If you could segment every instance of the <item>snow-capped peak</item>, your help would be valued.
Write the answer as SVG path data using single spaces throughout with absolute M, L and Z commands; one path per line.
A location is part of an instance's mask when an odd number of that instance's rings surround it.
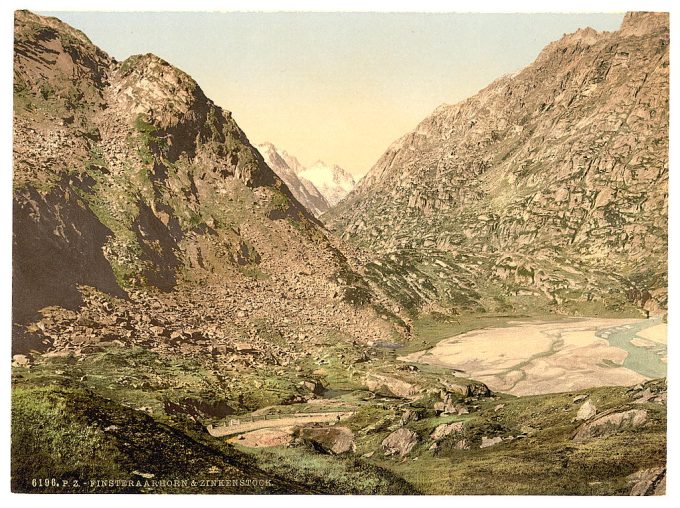
M 306 168 L 301 172 L 297 174 L 311 181 L 325 197 L 331 206 L 334 206 L 350 192 L 356 184 L 351 174 L 336 164 L 331 165 L 319 160 L 312 165 Z
M 297 158 L 286 151 L 277 149 L 271 142 L 265 142 L 257 146 L 270 166 L 286 183 L 295 195 L 293 188 L 301 184 L 312 194 L 320 194 L 330 207 L 334 206 L 355 188 L 356 183 L 351 174 L 336 164 L 328 164 L 321 160 L 317 160 L 312 166 L 304 167 Z M 301 199 L 297 199 L 309 209 L 315 211 Z M 289 172 L 298 178 L 293 179 Z

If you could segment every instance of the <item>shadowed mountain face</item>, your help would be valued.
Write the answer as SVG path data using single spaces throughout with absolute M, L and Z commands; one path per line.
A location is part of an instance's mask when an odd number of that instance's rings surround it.
M 512 295 L 549 302 L 568 311 L 599 302 L 617 309 L 628 302 L 656 313 L 666 307 L 667 259 L 669 30 L 667 14 L 628 13 L 619 32 L 599 33 L 591 29 L 580 30 L 548 45 L 531 65 L 514 75 L 502 77 L 468 100 L 440 107 L 414 129 L 391 145 L 351 195 L 324 217 L 338 234 L 373 253 L 377 262 L 368 267 L 374 278 L 392 286 L 407 287 L 400 296 L 417 308 L 433 302 L 459 308 L 500 308 L 518 304 Z

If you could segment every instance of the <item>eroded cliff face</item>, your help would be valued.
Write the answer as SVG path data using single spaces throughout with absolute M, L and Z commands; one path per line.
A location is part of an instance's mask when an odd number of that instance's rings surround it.
M 531 65 L 515 75 L 502 77 L 466 101 L 439 107 L 414 130 L 392 144 L 351 195 L 324 218 L 340 235 L 379 255 L 373 276 L 389 280 L 415 273 L 414 291 L 420 295 L 403 295 L 418 305 L 445 300 L 453 306 L 494 308 L 488 297 L 503 306 L 487 283 L 497 286 L 498 292 L 528 297 L 544 296 L 557 305 L 570 302 L 610 301 L 615 308 L 628 301 L 657 313 L 666 305 L 667 263 L 669 15 L 630 12 L 617 33 L 599 33 L 591 29 L 580 30 L 548 45 Z
M 194 289 L 210 293 L 210 286 L 229 287 L 236 297 L 220 304 L 226 320 L 237 304 L 246 309 L 257 300 L 264 310 L 286 305 L 304 291 L 308 298 L 290 313 L 309 317 L 305 325 L 343 329 L 347 323 L 365 341 L 373 334 L 362 329 L 365 322 L 374 322 L 376 338 L 391 328 L 375 311 L 384 297 L 374 295 L 311 213 L 299 203 L 284 183 L 269 167 L 230 115 L 207 98 L 191 77 L 152 54 L 134 56 L 118 63 L 93 45 L 83 34 L 56 19 L 19 11 L 15 20 L 14 115 L 14 322 L 23 325 L 41 317 L 41 309 L 54 305 L 76 310 L 83 302 L 82 286 L 89 286 L 114 297 L 131 296 L 143 308 L 143 294 L 159 290 L 188 296 Z M 352 317 L 341 324 L 332 324 L 343 312 Z M 331 301 L 339 308 L 330 314 L 322 309 Z M 230 323 L 235 338 L 242 323 Z M 195 307 L 196 318 L 207 309 Z M 284 315 L 266 318 L 275 322 Z
M 85 35 L 51 18 L 42 18 L 23 12 L 18 12 L 15 25 L 14 95 L 15 118 L 13 231 L 13 320 L 21 323 L 34 316 L 37 309 L 59 302 L 71 308 L 81 302 L 77 284 L 91 285 L 120 296 L 125 295 L 101 249 L 112 232 L 101 223 L 76 190 L 81 182 L 74 168 L 75 163 L 85 166 L 91 146 L 100 137 L 90 119 L 105 106 L 102 90 L 108 85 L 110 58 L 91 44 Z

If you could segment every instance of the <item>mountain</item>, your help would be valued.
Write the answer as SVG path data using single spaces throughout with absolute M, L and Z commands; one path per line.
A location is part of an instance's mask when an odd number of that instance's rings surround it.
M 336 205 L 355 187 L 356 183 L 350 173 L 337 165 L 330 166 L 324 162 L 319 160 L 312 165 L 297 172 L 298 177 L 311 181 L 326 199 L 331 207 Z
M 304 170 L 304 167 L 294 155 L 289 154 L 286 150 L 281 150 L 280 155 L 289 167 L 297 174 Z
M 230 321 L 219 334 L 225 337 L 251 334 L 237 329 L 247 325 L 227 317 L 257 304 L 264 314 L 268 312 L 263 302 L 278 302 L 282 319 L 289 310 L 296 320 L 307 314 L 305 323 L 288 327 L 332 327 L 335 333 L 355 326 L 354 337 L 368 340 L 366 322 L 374 322 L 376 338 L 393 332 L 378 307 L 385 297 L 374 295 L 332 238 L 300 203 L 252 145 L 229 113 L 213 103 L 189 75 L 151 54 L 133 56 L 119 63 L 94 46 L 85 35 L 58 20 L 20 11 L 16 15 L 14 83 L 14 267 L 13 321 L 21 328 L 40 317 L 44 307 L 57 306 L 76 311 L 87 300 L 85 287 L 125 300 L 161 291 L 170 300 L 203 292 L 222 301 L 223 318 Z M 333 312 L 322 311 L 330 300 L 337 304 Z M 22 349 L 22 340 L 16 340 L 14 349 Z
M 137 55 L 118 63 L 92 44 L 84 34 L 56 20 L 21 11 L 16 16 L 14 159 L 14 321 L 28 323 L 47 304 L 75 308 L 82 301 L 79 286 L 89 286 L 122 298 L 139 289 L 170 291 L 194 284 L 221 284 L 225 279 L 252 281 L 252 272 L 273 280 L 301 276 L 307 289 L 317 288 L 319 296 L 345 293 L 336 280 L 337 274 L 351 272 L 345 257 L 327 237 L 314 217 L 298 202 L 283 181 L 272 171 L 229 114 L 213 103 L 188 75 L 152 54 Z M 289 293 L 296 284 L 285 286 Z
M 297 172 L 301 170 L 301 166 L 298 160 L 294 157 L 290 156 L 284 151 L 281 155 L 272 143 L 267 142 L 256 146 L 271 169 L 282 179 L 298 201 L 317 217 L 331 207 L 324 197 L 312 182 L 302 177 L 298 177 Z
M 271 142 L 266 142 L 257 146 L 270 167 L 281 177 L 299 201 L 317 217 L 341 201 L 356 185 L 352 175 L 338 165 L 331 166 L 320 160 L 308 167 L 304 167 L 296 157 L 283 150 L 279 150 Z
M 393 143 L 347 198 L 323 217 L 330 228 L 374 257 L 366 272 L 414 310 L 427 308 L 455 312 L 465 310 L 550 309 L 568 313 L 617 312 L 635 305 L 653 313 L 665 313 L 667 296 L 668 140 L 669 34 L 667 13 L 628 13 L 619 31 L 608 33 L 583 28 L 548 45 L 531 65 L 515 74 L 502 77 L 472 97 L 454 105 L 442 105 L 414 129 Z

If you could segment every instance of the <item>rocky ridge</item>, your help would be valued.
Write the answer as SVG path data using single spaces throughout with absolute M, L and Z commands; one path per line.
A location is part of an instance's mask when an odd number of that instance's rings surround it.
M 658 13 L 629 13 L 618 32 L 599 33 L 591 29 L 578 30 L 547 46 L 533 63 L 518 73 L 500 78 L 465 102 L 439 107 L 414 130 L 392 144 L 353 192 L 323 218 L 333 230 L 372 254 L 373 262 L 366 267 L 373 278 L 400 292 L 404 302 L 421 309 L 433 304 L 459 310 L 516 308 L 518 300 L 540 300 L 568 312 L 599 306 L 614 310 L 632 304 L 654 313 L 663 313 L 666 305 L 668 168 L 668 14 Z

